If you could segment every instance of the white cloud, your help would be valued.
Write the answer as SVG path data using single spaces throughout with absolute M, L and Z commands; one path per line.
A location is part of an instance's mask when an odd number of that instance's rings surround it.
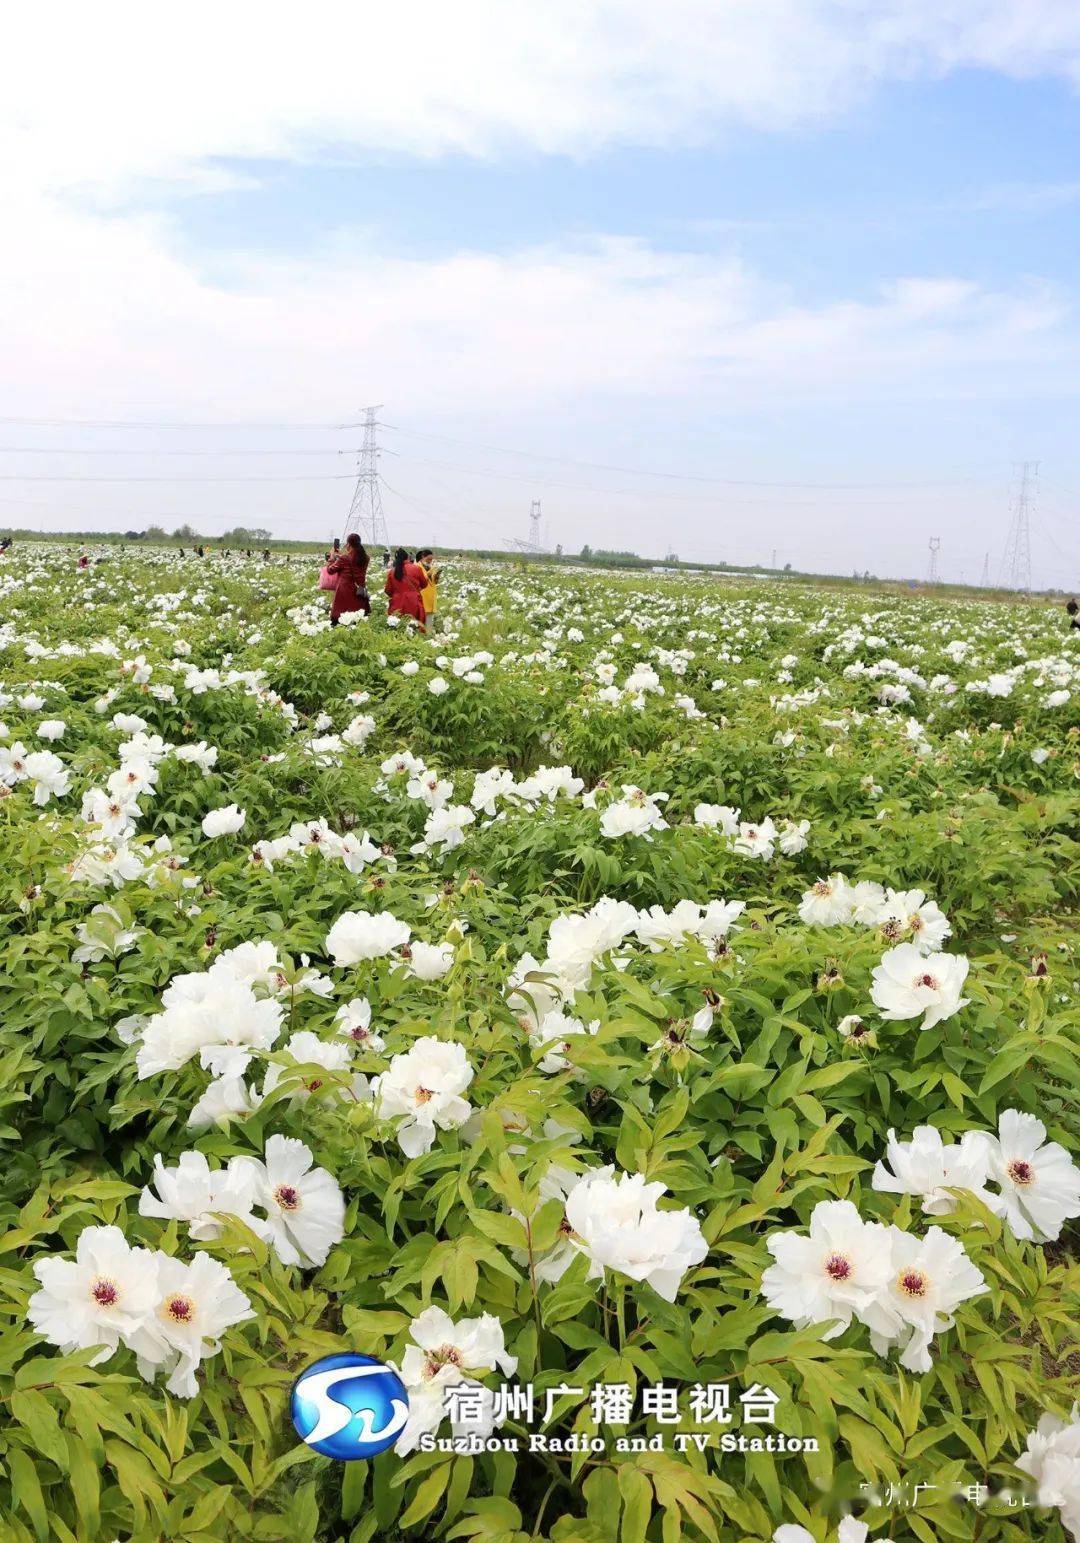
M 729 258 L 656 250 L 642 243 L 616 238 L 497 254 L 465 251 L 423 260 L 384 255 L 361 237 L 289 259 L 239 253 L 208 276 L 172 244 L 169 225 L 143 216 L 101 215 L 41 197 L 23 200 L 0 255 L 0 330 L 7 358 L 19 361 L 0 397 L 13 417 L 30 401 L 41 416 L 337 419 L 364 381 L 399 412 L 429 413 L 451 398 L 460 410 L 530 409 L 549 403 L 689 398 L 705 391 L 718 407 L 783 396 L 817 402 L 856 389 L 889 399 L 923 378 L 935 390 L 1018 388 L 1025 370 L 1045 373 L 1064 352 L 1065 304 L 1046 289 L 994 292 L 969 281 L 907 279 L 865 298 L 807 307 Z
M 843 111 L 884 79 L 932 77 L 961 66 L 1080 79 L 1080 9 L 1065 0 L 799 0 L 551 0 L 536 6 L 497 0 L 401 0 L 387 7 L 334 0 L 193 2 L 179 9 L 118 0 L 106 7 L 55 1 L 10 12 L 0 64 L 0 156 L 32 187 L 90 186 L 99 196 L 120 195 L 143 177 L 220 186 L 222 158 L 311 160 L 360 154 L 437 156 L 451 151 L 494 158 L 517 147 L 586 156 L 607 145 L 706 141 L 732 124 L 781 128 Z

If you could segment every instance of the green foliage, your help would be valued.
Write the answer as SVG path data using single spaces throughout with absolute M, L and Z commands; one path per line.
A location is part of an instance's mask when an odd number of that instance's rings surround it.
M 1064 1538 L 1054 1513 L 952 1503 L 947 1485 L 1016 1485 L 1015 1460 L 1042 1411 L 1066 1412 L 1075 1393 L 1075 1283 L 1069 1234 L 1052 1247 L 1023 1242 L 971 1196 L 935 1223 L 959 1238 L 992 1289 L 963 1307 L 920 1378 L 875 1355 L 858 1326 L 833 1341 L 774 1316 L 758 1291 L 771 1231 L 804 1226 L 818 1201 L 850 1197 L 866 1218 L 924 1231 L 917 1203 L 870 1187 L 888 1132 L 935 1124 L 947 1138 L 994 1126 L 1003 1107 L 1033 1112 L 1076 1151 L 1077 730 L 1074 710 L 1049 709 L 1033 668 L 1004 699 L 964 689 L 1017 660 L 1061 657 L 1052 613 L 911 600 L 851 601 L 793 585 L 777 591 L 472 567 L 446 576 L 439 603 L 449 632 L 428 641 L 373 621 L 324 631 L 311 566 L 117 556 L 88 580 L 31 551 L 7 560 L 4 739 L 34 747 L 36 714 L 17 701 L 39 687 L 67 729 L 55 748 L 72 774 L 72 793 L 41 809 L 21 782 L 0 803 L 0 1124 L 5 1170 L 0 1216 L 0 1516 L 14 1542 L 125 1540 L 549 1539 L 553 1543 L 762 1540 L 793 1519 L 823 1538 L 832 1496 L 853 1495 L 872 1535 L 921 1540 Z M 449 975 L 424 984 L 387 959 L 335 972 L 336 997 L 294 996 L 288 1024 L 333 1039 L 337 1004 L 365 994 L 387 1049 L 358 1053 L 354 1069 L 373 1076 L 423 1033 L 466 1046 L 476 1122 L 409 1160 L 367 1102 L 345 1099 L 333 1076 L 298 1104 L 294 1074 L 246 1120 L 192 1134 L 185 1121 L 208 1079 L 195 1062 L 141 1082 L 115 1024 L 157 1009 L 168 981 L 246 940 L 271 939 L 283 960 L 329 969 L 324 939 L 343 911 L 387 909 L 427 942 L 461 936 Z M 346 1236 L 318 1271 L 288 1267 L 252 1232 L 234 1226 L 201 1247 L 226 1263 L 257 1316 L 226 1334 L 190 1402 L 143 1382 L 128 1351 L 101 1363 L 48 1346 L 25 1321 L 36 1261 L 71 1251 L 84 1226 L 115 1223 L 130 1241 L 190 1258 L 184 1229 L 137 1213 L 155 1154 L 260 1155 L 273 1132 L 299 1136 L 344 1189 Z M 338 1466 L 298 1443 L 286 1411 L 292 1380 L 310 1359 L 346 1347 L 398 1360 L 418 1312 L 434 1301 L 456 1318 L 493 1313 L 534 1389 L 719 1381 L 778 1393 L 777 1429 L 820 1443 L 805 1454 L 676 1452 L 669 1437 L 701 1427 L 638 1416 L 625 1432 L 595 1425 L 586 1393 L 563 1395 L 552 1429 L 604 1438 L 600 1453 L 431 1453 Z M 548 1076 L 505 996 L 520 954 L 542 956 L 551 921 L 604 896 L 648 906 L 722 897 L 747 904 L 726 948 L 633 949 L 597 969 L 573 1012 L 599 1028 L 568 1045 L 566 1070 Z M 966 1009 L 931 1029 L 875 1020 L 875 1044 L 859 1047 L 836 1031 L 846 1014 L 870 1014 L 870 978 L 885 945 L 871 929 L 803 927 L 795 915 L 801 893 L 834 869 L 936 898 L 971 964 Z M 547 1170 L 611 1164 L 658 1181 L 700 1220 L 710 1252 L 672 1302 L 614 1272 L 590 1281 L 581 1259 L 554 1285 L 537 1281 L 535 1260 L 557 1239 L 562 1210 L 541 1191 Z M 596 810 L 562 799 L 476 821 L 456 851 L 417 854 L 427 809 L 386 789 L 380 762 L 405 745 L 455 782 L 454 802 L 467 802 L 474 770 L 570 764 L 602 801 L 625 784 L 668 793 L 667 830 L 612 841 L 601 834 Z M 216 746 L 213 770 L 165 759 L 132 843 L 146 858 L 162 836 L 187 865 L 113 890 L 81 883 L 81 797 L 117 767 L 116 712 L 139 714 L 165 740 Z M 259 866 L 250 846 L 318 817 L 392 848 L 397 860 L 356 873 L 315 853 Z M 805 852 L 757 862 L 692 822 L 699 802 L 812 822 Z M 141 935 L 119 958 L 76 963 L 79 927 L 102 900 Z M 882 659 L 873 635 L 924 682 L 897 712 L 880 712 L 880 677 L 844 669 Z M 324 765 L 306 749 L 322 712 L 339 734 L 358 711 L 376 718 L 372 739 Z M 595 666 L 602 650 L 622 683 L 640 659 L 654 659 L 665 693 L 606 702 Z M 226 802 L 248 811 L 241 834 L 207 841 L 200 820 Z M 656 1046 L 708 1000 L 718 1003 L 708 1037 Z M 218 690 L 184 686 L 186 667 L 261 673 Z M 932 1483 L 913 1510 L 859 1491 Z M 478 685 L 435 663 L 491 653 Z M 615 1436 L 660 1434 L 666 1449 L 623 1454 Z M 148 685 L 120 667 L 141 654 L 154 670 Z M 952 638 L 973 649 L 961 667 L 944 650 Z M 909 713 L 924 726 L 924 751 L 905 733 Z M 656 658 L 686 649 L 681 674 Z M 960 689 L 930 693 L 938 673 Z

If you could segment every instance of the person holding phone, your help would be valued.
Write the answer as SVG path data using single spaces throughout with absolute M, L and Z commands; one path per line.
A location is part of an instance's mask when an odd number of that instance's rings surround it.
M 424 629 L 429 635 L 436 630 L 437 587 L 442 573 L 435 567 L 433 551 L 429 548 L 417 550 L 415 562 L 422 576 L 421 600 L 424 608 Z

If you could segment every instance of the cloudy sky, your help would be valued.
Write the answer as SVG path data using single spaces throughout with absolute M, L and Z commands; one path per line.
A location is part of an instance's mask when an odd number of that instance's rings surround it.
M 1042 463 L 1032 531 L 1034 577 L 1043 584 L 1080 583 L 1080 320 L 1078 314 L 1080 6 L 1057 0 L 521 0 L 267 3 L 90 6 L 49 1 L 8 13 L 0 39 L 0 155 L 7 169 L 0 227 L 0 523 L 47 528 L 262 524 L 281 535 L 329 537 L 347 514 L 360 407 L 381 402 L 385 502 L 392 536 L 487 546 L 527 533 L 530 500 L 541 499 L 547 540 L 703 558 L 923 576 L 930 536 L 940 537 L 943 573 L 972 580 L 1001 566 L 1014 462 Z

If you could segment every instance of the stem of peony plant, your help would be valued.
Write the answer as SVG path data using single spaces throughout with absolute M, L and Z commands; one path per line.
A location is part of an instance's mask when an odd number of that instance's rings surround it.
M 531 1223 L 531 1218 L 525 1218 L 525 1228 L 527 1244 L 529 1274 L 531 1286 L 533 1315 L 536 1322 L 538 1350 L 542 1331 L 542 1325 L 538 1295 L 538 1286 L 536 1274 Z

